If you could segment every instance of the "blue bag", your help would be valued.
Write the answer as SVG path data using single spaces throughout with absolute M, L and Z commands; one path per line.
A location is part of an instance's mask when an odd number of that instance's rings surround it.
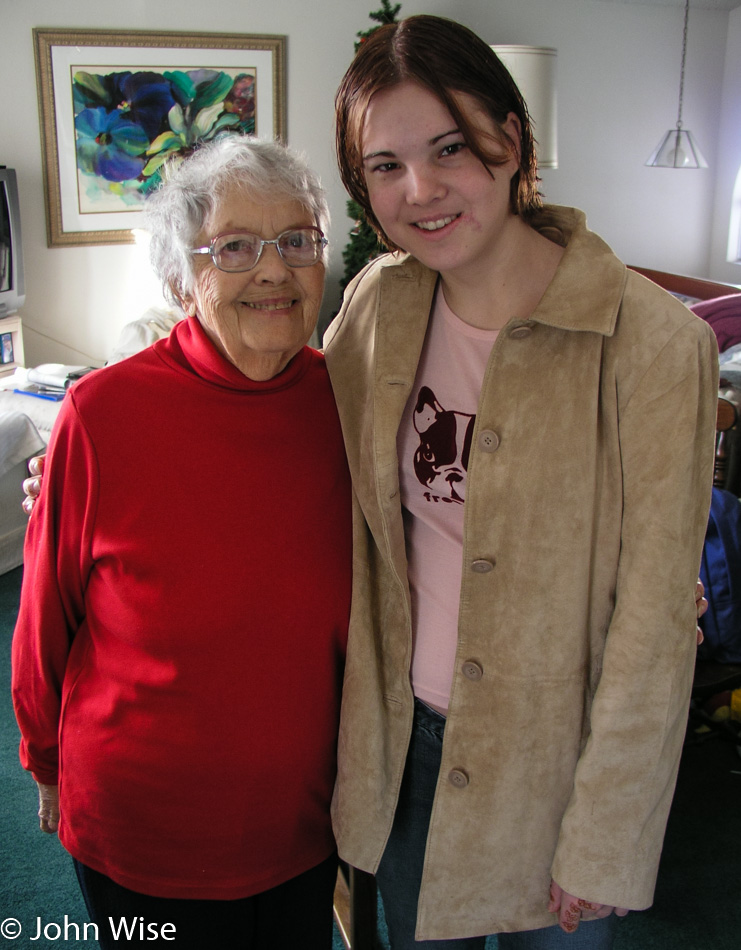
M 741 663 L 741 503 L 736 496 L 725 490 L 713 486 L 709 521 L 702 556 L 700 578 L 705 587 L 705 594 L 709 605 L 706 613 L 699 622 L 705 637 L 703 644 L 698 648 L 698 656 L 702 659 L 710 659 L 722 663 Z

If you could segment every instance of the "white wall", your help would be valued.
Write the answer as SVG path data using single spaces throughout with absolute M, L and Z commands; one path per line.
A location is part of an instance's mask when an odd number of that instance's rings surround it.
M 718 133 L 728 29 L 728 13 L 691 9 L 683 123 L 693 131 L 712 167 L 706 171 L 647 170 L 642 163 L 676 118 L 683 15 L 682 7 L 658 5 L 642 6 L 598 0 L 403 0 L 402 16 L 426 11 L 458 19 L 492 42 L 551 46 L 558 48 L 559 169 L 543 172 L 543 189 L 548 200 L 584 207 L 591 223 L 627 262 L 702 275 L 719 275 L 718 242 L 712 223 L 714 200 L 722 204 L 723 196 L 715 191 L 716 171 L 726 159 L 718 152 L 728 144 Z M 152 305 L 162 305 L 158 289 L 131 245 L 47 249 L 36 88 L 31 31 L 33 27 L 216 31 L 287 35 L 288 141 L 305 152 L 329 189 L 333 220 L 333 256 L 324 311 L 336 309 L 342 252 L 350 225 L 332 153 L 332 106 L 334 91 L 352 55 L 356 32 L 372 25 L 367 13 L 381 5 L 375 0 L 209 0 L 181 0 L 176 4 L 154 4 L 149 0 L 75 0 L 0 0 L 0 163 L 17 168 L 20 183 L 28 294 L 23 312 L 27 361 L 104 362 L 122 326 Z M 735 52 L 741 47 L 738 10 L 734 12 Z M 725 81 L 739 83 L 729 66 Z
M 559 169 L 544 176 L 548 196 L 561 203 L 575 203 L 587 211 L 590 226 L 600 233 L 626 262 L 700 276 L 708 273 L 714 177 L 717 159 L 718 114 L 727 14 L 691 8 L 684 93 L 683 125 L 692 131 L 710 166 L 707 170 L 650 169 L 644 163 L 666 131 L 676 125 L 684 10 L 678 7 L 591 3 L 588 16 L 579 17 L 575 8 L 559 52 L 559 133 L 562 144 Z
M 726 261 L 731 216 L 730 212 L 735 181 L 741 172 L 741 8 L 737 8 L 730 13 L 723 87 L 723 94 L 720 112 L 721 122 L 712 239 L 710 273 L 715 279 L 737 283 L 741 283 L 741 265 Z

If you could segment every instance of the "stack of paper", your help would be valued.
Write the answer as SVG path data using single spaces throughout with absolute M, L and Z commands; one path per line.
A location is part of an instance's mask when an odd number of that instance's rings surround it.
M 52 363 L 37 366 L 28 370 L 28 381 L 49 388 L 55 388 L 63 393 L 71 384 L 95 368 L 88 366 L 76 366 Z

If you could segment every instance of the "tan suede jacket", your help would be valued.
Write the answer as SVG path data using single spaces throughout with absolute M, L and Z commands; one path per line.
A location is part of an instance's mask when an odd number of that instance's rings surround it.
M 674 299 L 623 265 L 575 209 L 547 207 L 534 226 L 567 247 L 555 277 L 530 320 L 509 322 L 494 343 L 480 397 L 467 478 L 462 582 L 456 666 L 419 906 L 416 939 L 449 939 L 552 925 L 546 906 L 551 876 L 569 893 L 609 905 L 638 909 L 650 905 L 684 734 L 695 651 L 695 585 L 709 509 L 717 396 L 717 348 L 710 328 Z M 341 858 L 360 868 L 375 872 L 391 828 L 412 724 L 413 700 L 409 677 L 412 638 L 396 447 L 397 428 L 415 378 L 437 276 L 409 256 L 389 255 L 376 261 L 348 287 L 341 312 L 325 336 L 327 362 L 339 406 L 356 498 L 354 590 L 333 815 Z

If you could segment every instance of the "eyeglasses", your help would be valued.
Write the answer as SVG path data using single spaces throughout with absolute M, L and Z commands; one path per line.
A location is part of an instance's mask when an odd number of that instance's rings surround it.
M 191 249 L 191 254 L 209 254 L 215 266 L 223 272 L 232 273 L 249 271 L 257 265 L 265 245 L 275 245 L 283 261 L 289 266 L 295 268 L 311 266 L 320 260 L 323 250 L 328 243 L 321 230 L 315 227 L 305 227 L 285 231 L 273 240 L 264 240 L 258 235 L 246 231 L 220 234 L 213 238 L 209 246 Z

